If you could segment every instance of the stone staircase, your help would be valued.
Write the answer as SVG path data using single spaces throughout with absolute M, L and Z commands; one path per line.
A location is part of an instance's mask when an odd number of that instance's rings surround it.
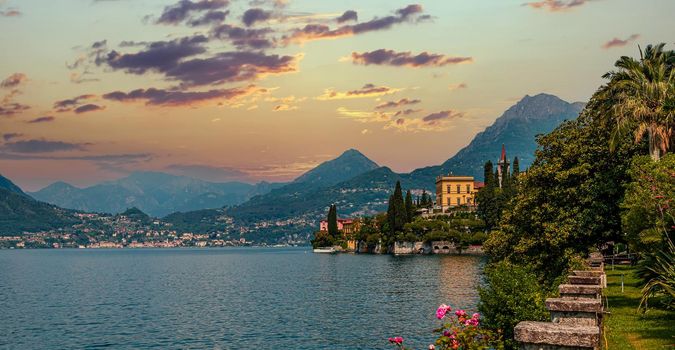
M 546 308 L 551 312 L 551 322 L 545 322 L 525 321 L 518 323 L 514 330 L 515 338 L 519 343 L 522 350 L 544 350 L 601 349 L 602 325 L 604 309 L 602 301 L 602 289 L 606 287 L 606 278 L 602 256 L 598 253 L 593 253 L 588 260 L 590 270 L 574 271 L 568 278 L 568 284 L 559 285 L 560 298 L 550 298 L 546 300 Z

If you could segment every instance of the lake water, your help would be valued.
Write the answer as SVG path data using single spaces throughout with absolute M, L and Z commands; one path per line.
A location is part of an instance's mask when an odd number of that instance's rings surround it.
M 392 349 L 387 342 L 388 337 L 400 335 L 406 338 L 406 344 L 423 350 L 434 338 L 431 330 L 439 324 L 434 315 L 436 307 L 442 303 L 474 311 L 478 298 L 476 289 L 482 263 L 481 258 L 465 256 L 419 256 L 407 257 L 360 255 L 332 255 L 314 254 L 307 248 L 225 248 L 217 249 L 29 250 L 0 250 L 0 348 L 21 349 L 142 349 L 149 348 L 172 349 Z

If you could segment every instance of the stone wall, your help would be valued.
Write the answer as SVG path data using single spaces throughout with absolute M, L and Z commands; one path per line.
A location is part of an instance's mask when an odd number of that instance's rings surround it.
M 592 254 L 589 260 L 589 270 L 575 271 L 568 278 L 568 284 L 559 285 L 560 298 L 550 298 L 546 300 L 546 307 L 551 313 L 551 322 L 522 321 L 514 328 L 515 340 L 521 343 L 520 350 L 558 350 L 581 349 L 601 349 L 604 307 L 602 301 L 602 290 L 606 285 L 606 278 L 601 255 Z
M 423 254 L 431 254 L 431 245 L 427 243 L 421 242 L 396 242 L 392 248 L 391 253 L 398 255 Z

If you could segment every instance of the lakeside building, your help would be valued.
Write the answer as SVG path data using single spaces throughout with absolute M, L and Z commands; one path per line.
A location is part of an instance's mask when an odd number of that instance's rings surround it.
M 503 172 L 504 170 L 507 174 L 511 174 L 510 168 L 510 164 L 507 158 L 506 157 L 506 153 L 505 146 L 503 143 L 500 159 L 499 159 L 497 168 L 498 176 L 499 188 L 503 187 Z
M 357 244 L 356 240 L 354 239 L 352 235 L 358 233 L 361 227 L 361 220 L 357 219 L 339 219 L 338 217 L 337 222 L 338 231 L 340 231 L 345 239 L 347 239 L 347 248 L 350 250 L 356 250 Z M 328 221 L 323 219 L 320 223 L 320 231 L 327 232 L 328 230 Z
M 448 175 L 438 176 L 436 179 L 436 206 L 441 208 L 444 213 L 446 209 L 462 206 L 466 206 L 472 208 L 476 206 L 475 197 L 479 189 L 485 185 L 481 182 L 475 181 L 473 176 L 465 176 L 449 174 Z

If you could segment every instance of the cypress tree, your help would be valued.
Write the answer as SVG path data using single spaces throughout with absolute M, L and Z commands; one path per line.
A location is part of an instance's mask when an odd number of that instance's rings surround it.
M 405 205 L 401 188 L 400 181 L 397 181 L 395 189 L 393 196 L 393 202 L 391 205 L 393 209 L 392 214 L 393 218 L 389 221 L 394 224 L 391 228 L 392 235 L 393 233 L 402 231 L 403 227 L 406 222 L 406 215 Z
M 413 221 L 414 213 L 415 209 L 413 203 L 412 195 L 410 190 L 408 190 L 406 194 L 405 200 L 406 220 L 408 223 Z
M 484 182 L 485 186 L 487 186 L 494 181 L 494 177 L 492 176 L 493 170 L 493 166 L 492 162 L 488 160 L 485 164 L 484 167 Z
M 519 162 L 518 157 L 515 157 L 513 163 L 513 170 L 512 175 L 513 173 L 513 178 L 519 177 L 518 176 L 520 172 L 519 167 Z
M 337 209 L 335 204 L 332 204 L 329 209 L 327 221 L 328 221 L 328 232 L 330 236 L 334 237 L 338 237 L 339 231 L 338 233 L 337 216 Z

